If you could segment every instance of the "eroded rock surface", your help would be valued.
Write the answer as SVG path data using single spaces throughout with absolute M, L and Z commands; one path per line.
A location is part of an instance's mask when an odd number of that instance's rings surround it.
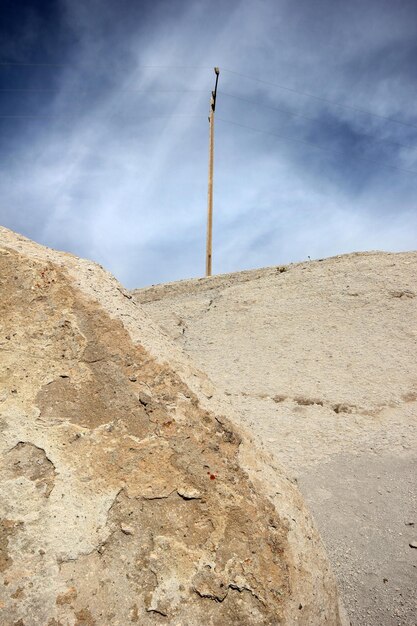
M 340 622 L 337 591 L 322 545 L 298 491 L 280 468 L 254 447 L 253 443 L 230 422 L 226 403 L 180 351 L 172 347 L 113 278 L 97 265 L 46 249 L 1 228 L 0 233 L 0 348 L 1 360 L 0 383 L 0 570 L 1 576 L 0 623 L 18 626 L 116 625 L 139 624 L 225 625 L 326 624 L 337 626 Z
M 411 548 L 417 522 L 417 272 L 417 252 L 399 253 L 365 252 L 312 261 L 150 287 L 134 292 L 134 297 L 219 388 L 223 387 L 243 425 L 289 470 L 296 474 L 299 486 L 313 512 L 339 580 L 341 592 L 353 626 L 416 626 L 417 609 L 417 556 Z

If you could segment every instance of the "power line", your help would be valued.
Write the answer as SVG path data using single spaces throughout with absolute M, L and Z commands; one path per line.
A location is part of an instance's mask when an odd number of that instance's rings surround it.
M 22 62 L 0 62 L 0 66 L 21 67 L 25 66 L 34 67 L 64 67 L 68 66 L 66 64 L 54 63 L 42 63 Z
M 334 106 L 357 112 L 390 122 L 417 129 L 417 125 L 379 114 L 357 106 L 342 103 L 320 96 L 299 90 L 288 86 L 257 78 L 226 68 L 222 68 L 222 71 L 253 81 L 271 86 L 325 103 Z M 68 64 L 58 63 L 43 63 L 21 62 L 0 62 L 0 67 L 68 67 Z M 188 69 L 211 70 L 212 68 L 207 66 L 191 65 L 140 65 L 134 69 Z
M 287 109 L 276 107 L 244 98 L 233 94 L 227 93 L 222 90 L 221 89 L 220 94 L 228 97 L 239 100 L 252 105 L 257 106 L 278 112 L 281 112 L 292 117 L 299 117 L 306 120 L 314 122 L 316 121 L 316 118 L 309 116 L 296 112 L 291 111 Z M 416 146 L 409 144 L 405 144 L 395 141 L 387 139 L 377 139 L 366 133 L 361 133 L 362 136 L 365 137 L 371 141 L 377 143 L 388 143 L 399 146 L 405 148 L 415 148 Z
M 113 93 L 206 93 L 206 90 L 182 89 L 118 89 L 111 92 Z M 59 89 L 49 88 L 0 88 L 0 92 L 46 92 L 59 93 Z M 89 93 L 97 90 L 89 89 L 83 89 L 81 90 L 71 90 L 68 92 L 82 94 Z
M 268 105 L 245 98 L 226 92 L 223 90 L 218 90 L 222 95 L 248 103 L 256 106 L 260 106 L 264 108 L 267 108 L 271 110 L 284 113 L 293 116 L 297 116 L 309 120 L 314 121 L 314 118 L 307 116 L 303 114 L 296 113 L 283 108 Z
M 288 141 L 310 146 L 314 148 L 328 153 L 333 155 L 345 157 L 345 153 L 334 150 L 330 150 L 313 142 L 301 139 L 294 138 L 289 136 L 267 131 L 222 118 L 218 118 L 219 121 L 267 135 L 273 136 Z M 75 116 L 75 114 L 0 114 L 0 118 L 5 119 L 23 119 L 27 118 L 32 119 L 51 119 L 70 118 Z M 179 114 L 172 113 L 168 114 L 154 114 L 142 116 L 142 119 L 157 118 L 186 117 L 191 118 L 206 118 L 206 114 Z M 417 175 L 417 171 L 410 170 L 396 166 L 383 164 L 373 159 L 366 157 L 360 156 L 355 158 L 376 164 L 380 167 L 392 169 L 415 175 Z
M 77 113 L 70 113 L 66 114 L 64 113 L 62 114 L 0 114 L 0 118 L 51 118 L 70 117 L 74 117 Z M 170 113 L 168 114 L 158 114 L 142 115 L 141 119 L 145 118 L 174 117 L 187 117 L 206 118 L 206 115 L 202 114 L 187 114 L 189 113 L 182 114 Z M 113 113 L 111 117 L 115 117 L 116 114 Z
M 222 90 L 219 92 L 225 96 L 231 98 L 256 106 L 274 111 L 283 113 L 292 117 L 298 117 L 310 121 L 316 121 L 316 118 L 296 112 L 291 111 L 287 109 L 269 105 L 229 93 Z M 117 89 L 114 93 L 200 93 L 206 93 L 206 90 L 188 89 Z M 0 93 L 55 93 L 59 93 L 59 90 L 52 88 L 0 88 Z M 388 139 L 378 139 L 366 133 L 362 133 L 362 136 L 375 143 L 387 143 L 408 149 L 416 147 L 415 146 Z M 86 94 L 95 90 L 81 89 L 83 90 L 70 90 L 70 93 Z M 0 117 L 38 117 L 35 115 L 0 115 Z M 148 66 L 151 67 L 163 67 L 161 66 Z
M 283 113 L 292 117 L 298 117 L 310 121 L 316 121 L 316 118 L 286 109 L 258 102 L 220 90 L 221 95 L 238 100 L 256 106 L 274 111 Z M 206 93 L 206 90 L 186 89 L 117 89 L 114 93 L 196 93 Z M 32 93 L 58 93 L 59 90 L 52 88 L 0 88 L 0 93 Z M 369 141 L 377 143 L 387 143 L 408 149 L 416 147 L 410 144 L 406 144 L 388 139 L 378 139 L 366 133 L 361 133 L 363 137 L 367 138 Z M 95 90 L 81 89 L 83 90 L 70 90 L 70 93 L 86 94 Z
M 140 68 L 161 69 L 196 69 L 211 70 L 214 68 L 206 66 L 182 65 L 140 65 L 142 66 L 137 66 L 140 70 Z
M 0 62 L 0 66 L 7 67 L 69 67 L 69 64 L 61 63 L 44 63 L 22 62 Z M 139 69 L 143 68 L 148 69 L 196 69 L 211 70 L 213 67 L 204 66 L 182 65 L 141 65 L 139 66 L 135 66 L 134 69 Z
M 326 98 L 305 92 L 283 85 L 250 76 L 225 68 L 224 71 L 246 79 L 278 88 L 332 105 L 372 116 L 390 122 L 417 129 L 416 125 L 371 112 L 362 108 L 333 101 Z M 342 152 L 330 150 L 307 140 L 298 139 L 272 132 L 259 129 L 232 121 L 219 118 L 220 121 L 261 133 L 277 137 L 284 140 L 304 144 L 335 155 L 345 156 Z M 296 113 L 283 108 L 275 107 L 261 103 L 222 91 L 223 95 L 251 104 L 311 121 L 315 121 L 315 118 L 300 113 Z M 201 93 L 205 90 L 181 89 L 120 89 L 115 92 L 124 93 Z M 0 114 L 0 118 L 7 119 L 41 118 L 46 119 L 51 118 L 72 117 L 77 114 Z M 0 66 L 7 67 L 67 67 L 67 64 L 51 63 L 0 62 Z M 212 67 L 187 65 L 140 65 L 136 69 L 194 69 L 211 70 Z M 55 92 L 55 89 L 41 88 L 1 88 L 0 92 Z M 376 160 L 365 157 L 357 157 L 363 160 L 374 163 L 385 168 L 393 169 L 415 175 L 417 172 L 395 166 L 381 164 Z M 159 114 L 145 115 L 146 118 L 169 117 L 206 117 L 201 114 Z M 406 148 L 416 147 L 385 139 L 376 139 L 366 134 L 361 135 L 370 141 L 377 143 L 389 143 Z M 82 90 L 78 93 L 87 93 L 92 90 Z
M 366 110 L 356 106 L 341 103 L 319 96 L 298 90 L 288 86 L 267 81 L 250 76 L 228 69 L 223 69 L 223 71 L 239 76 L 246 79 L 278 88 L 326 103 L 335 106 L 369 115 L 392 123 L 396 123 L 405 126 L 411 127 L 417 129 L 417 125 L 402 121 Z
M 220 121 L 263 134 L 274 136 L 284 140 L 310 146 L 333 155 L 346 157 L 346 154 L 342 152 L 334 150 L 330 150 L 319 145 L 309 141 L 290 137 L 269 131 L 267 131 L 221 118 L 216 118 Z M 382 164 L 374 159 L 362 156 L 354 157 L 356 158 L 373 163 L 380 167 L 392 169 L 415 175 L 417 176 L 417 171 L 410 170 L 396 166 L 386 164 Z

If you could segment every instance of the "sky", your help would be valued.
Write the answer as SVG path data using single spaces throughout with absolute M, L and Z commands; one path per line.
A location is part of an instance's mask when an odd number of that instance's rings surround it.
M 417 249 L 417 2 L 413 0 L 227 0 L 62 0 L 24 1 L 3 0 L 0 34 L 0 223 L 42 244 L 97 261 L 130 288 L 204 275 L 207 208 L 209 101 L 215 80 L 214 67 L 220 68 L 215 120 L 213 273 L 224 273 L 366 250 L 403 251 Z

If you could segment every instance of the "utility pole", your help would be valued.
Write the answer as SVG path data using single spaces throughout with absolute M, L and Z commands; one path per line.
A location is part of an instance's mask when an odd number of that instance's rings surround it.
M 209 121 L 209 159 L 208 182 L 208 205 L 207 228 L 206 255 L 206 276 L 211 276 L 212 272 L 212 233 L 213 211 L 213 178 L 214 156 L 214 117 L 216 102 L 218 80 L 220 71 L 218 67 L 214 67 L 214 71 L 216 75 L 215 88 L 211 93 Z

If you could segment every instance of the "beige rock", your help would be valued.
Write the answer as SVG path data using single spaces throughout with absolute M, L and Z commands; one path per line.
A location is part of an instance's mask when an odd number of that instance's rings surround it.
M 218 389 L 223 388 L 243 426 L 283 465 L 297 477 L 299 486 L 316 519 L 340 583 L 343 599 L 354 625 L 380 626 L 387 623 L 415 626 L 417 610 L 415 553 L 408 546 L 415 538 L 411 528 L 403 529 L 402 512 L 412 520 L 417 514 L 416 468 L 417 464 L 417 252 L 399 253 L 365 252 L 314 261 L 171 283 L 134 291 L 134 297 L 173 340 L 205 371 Z M 384 577 L 397 585 L 384 584 Z
M 99 266 L 37 245 L 5 229 L 0 229 L 0 320 L 1 385 L 0 494 L 0 570 L 2 578 L 0 623 L 30 626 L 161 624 L 213 625 L 337 625 L 341 623 L 336 586 L 319 537 L 301 497 L 285 472 L 254 446 L 253 442 L 230 421 L 230 406 L 180 349 L 174 347 L 119 284 Z

